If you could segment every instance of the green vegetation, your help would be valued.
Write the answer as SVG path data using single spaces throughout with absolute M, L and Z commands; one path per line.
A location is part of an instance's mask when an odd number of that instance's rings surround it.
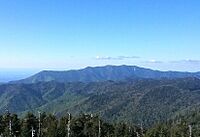
M 198 110 L 194 110 L 196 111 L 190 111 L 186 113 L 183 115 L 179 115 L 175 117 L 175 118 L 164 123 L 157 124 L 157 125 L 150 129 L 146 132 L 146 137 L 199 137 L 200 135 L 200 111 Z
M 90 114 L 81 114 L 78 116 L 73 116 L 69 114 L 59 118 L 51 114 L 40 113 L 38 117 L 33 114 L 29 112 L 23 118 L 19 119 L 17 115 L 8 113 L 0 116 L 0 135 L 3 137 L 31 137 L 34 133 L 34 137 L 38 136 L 43 137 L 67 137 L 69 134 L 69 137 L 200 137 L 200 111 L 191 111 L 186 114 L 177 116 L 173 119 L 169 120 L 165 122 L 156 124 L 154 127 L 148 128 L 144 128 L 141 123 L 140 127 L 132 124 L 124 122 L 113 123 L 104 121 L 98 116 Z
M 87 68 L 83 70 L 75 71 L 70 71 L 61 77 L 53 72 L 53 78 L 49 76 L 49 72 L 42 73 L 25 80 L 26 82 L 21 81 L 4 84 L 0 84 L 0 114 L 4 114 L 7 109 L 12 113 L 17 113 L 12 115 L 8 114 L 0 116 L 0 132 L 5 136 L 10 136 L 10 129 L 9 124 L 12 120 L 12 134 L 21 137 L 27 137 L 31 135 L 32 127 L 38 134 L 38 117 L 35 115 L 40 111 L 45 113 L 41 115 L 41 134 L 45 137 L 66 137 L 67 132 L 66 125 L 68 122 L 68 112 L 72 114 L 71 121 L 71 130 L 70 135 L 76 137 L 93 137 L 98 136 L 99 117 L 101 117 L 102 130 L 101 137 L 128 137 L 132 136 L 139 137 L 182 137 L 189 136 L 192 131 L 191 137 L 196 137 L 200 136 L 199 122 L 200 118 L 199 112 L 200 108 L 200 81 L 198 73 L 160 72 L 141 68 L 124 66 L 119 67 L 107 66 L 108 67 L 91 68 Z M 72 77 L 80 82 L 67 82 L 70 75 Z M 195 77 L 191 77 L 185 78 L 185 76 L 190 76 L 195 74 Z M 94 114 L 94 117 L 82 114 Z M 119 76 L 120 72 L 126 72 Z M 45 80 L 47 75 L 49 80 Z M 142 128 L 137 128 L 142 124 Z M 148 78 L 155 78 L 153 79 L 146 79 Z
M 199 108 L 200 100 L 200 80 L 196 78 L 183 78 L 179 79 L 163 79 L 157 80 L 149 79 L 127 80 L 119 82 L 110 81 L 85 83 L 78 82 L 66 83 L 59 83 L 54 81 L 48 82 L 42 82 L 31 84 L 6 84 L 0 85 L 0 111 L 2 115 L 8 108 L 10 112 L 19 114 L 21 116 L 25 115 L 29 111 L 35 113 L 39 110 L 40 111 L 48 113 L 52 113 L 59 117 L 65 116 L 67 112 L 69 112 L 76 116 L 83 112 L 86 113 L 92 113 L 96 115 L 99 115 L 106 120 L 112 122 L 116 122 L 123 121 L 129 123 L 133 123 L 137 125 L 143 122 L 144 127 L 151 127 L 159 122 L 164 122 L 191 109 Z
M 41 116 L 37 117 L 31 113 L 27 113 L 24 118 L 20 119 L 14 114 L 12 114 L 8 113 L 0 117 L 0 135 L 4 137 L 31 137 L 34 133 L 34 137 L 38 136 L 43 137 L 66 137 L 69 133 L 69 137 L 133 137 L 138 135 L 142 135 L 143 132 L 144 131 L 137 127 L 132 125 L 128 125 L 124 123 L 118 123 L 112 124 L 104 121 L 97 116 L 90 115 L 86 114 L 82 114 L 77 117 L 72 117 L 74 116 L 68 115 L 64 116 L 58 119 L 54 115 L 50 114 L 48 115 L 44 113 L 43 113 L 39 115 Z

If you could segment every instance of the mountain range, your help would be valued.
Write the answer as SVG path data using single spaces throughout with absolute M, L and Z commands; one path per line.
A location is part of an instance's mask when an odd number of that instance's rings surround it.
M 119 66 L 113 66 L 107 65 L 109 66 L 97 67 L 88 67 L 84 69 L 77 70 L 61 71 L 42 71 L 32 76 L 22 80 L 12 82 L 15 83 L 29 83 L 46 82 L 50 81 L 65 82 L 95 82 L 111 80 L 115 81 L 119 81 L 127 79 L 144 78 L 149 78 L 156 79 L 167 78 L 171 79 L 175 78 L 194 77 L 200 78 L 200 72 L 190 73 L 192 72 L 187 72 L 167 71 L 161 71 L 148 69 L 135 66 L 125 66 L 127 65 Z
M 124 121 L 136 124 L 143 122 L 145 126 L 152 126 L 160 121 L 164 121 L 191 110 L 199 108 L 200 102 L 200 77 L 199 72 L 194 73 L 186 72 L 173 72 L 171 71 L 165 72 L 142 68 L 134 66 L 107 66 L 103 67 L 99 67 L 93 68 L 89 67 L 81 70 L 61 71 L 63 72 L 55 71 L 43 71 L 26 79 L 15 81 L 0 85 L 0 113 L 4 113 L 7 109 L 13 113 L 17 113 L 22 115 L 28 111 L 36 112 L 39 110 L 48 113 L 53 113 L 59 116 L 65 115 L 68 112 L 75 114 L 86 113 L 90 113 L 97 114 L 109 121 Z

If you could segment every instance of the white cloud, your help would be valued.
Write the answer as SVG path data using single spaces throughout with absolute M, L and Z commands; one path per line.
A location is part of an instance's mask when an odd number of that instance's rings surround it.
M 164 62 L 152 59 L 151 60 L 145 61 L 145 63 L 149 63 L 156 64 L 164 63 Z
M 196 64 L 200 64 L 200 60 L 194 60 L 190 59 L 186 59 L 184 60 L 180 60 L 174 61 L 170 61 L 170 63 L 185 63 Z
M 153 59 L 146 61 L 144 61 L 144 63 L 148 63 L 157 64 L 155 63 L 159 64 L 163 63 L 168 64 L 200 64 L 200 60 L 196 60 L 188 59 L 180 60 L 166 61 L 161 61 Z
M 137 59 L 141 57 L 136 56 L 119 56 L 115 57 L 107 56 L 96 56 L 96 58 L 94 59 L 101 60 L 119 60 L 132 59 Z

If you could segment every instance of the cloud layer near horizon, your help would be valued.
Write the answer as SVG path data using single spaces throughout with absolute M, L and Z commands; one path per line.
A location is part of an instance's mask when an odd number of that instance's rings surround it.
M 107 56 L 96 56 L 95 59 L 100 60 L 118 60 L 131 59 L 138 59 L 141 57 L 137 56 L 119 56 L 115 57 Z

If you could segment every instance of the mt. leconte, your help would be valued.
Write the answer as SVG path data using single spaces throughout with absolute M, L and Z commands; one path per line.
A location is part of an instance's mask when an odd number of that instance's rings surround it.
M 15 83 L 29 83 L 46 82 L 50 81 L 65 82 L 95 82 L 111 80 L 114 81 L 119 81 L 128 79 L 143 78 L 149 78 L 156 79 L 167 78 L 171 79 L 176 78 L 195 77 L 200 78 L 200 72 L 193 73 L 187 72 L 167 71 L 160 71 L 143 68 L 135 66 L 128 66 L 122 65 L 124 66 L 113 66 L 93 67 L 88 67 L 84 69 L 77 70 L 61 71 L 42 71 L 28 78 L 21 80 L 12 82 Z

